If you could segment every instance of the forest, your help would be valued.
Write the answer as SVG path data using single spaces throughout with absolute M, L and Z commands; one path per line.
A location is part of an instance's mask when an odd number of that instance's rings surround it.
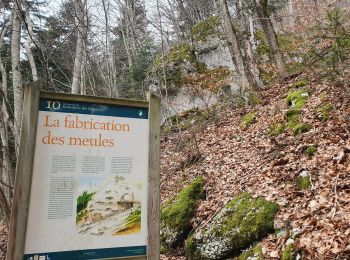
M 241 260 L 276 259 L 350 259 L 350 0 L 53 0 L 1 0 L 0 5 L 0 249 L 0 259 L 5 259 L 15 179 L 17 156 L 19 152 L 24 86 L 40 79 L 45 91 L 93 96 L 145 100 L 149 91 L 161 98 L 161 217 L 160 221 L 161 259 L 237 259 Z M 78 211 L 84 210 L 92 194 L 85 194 Z

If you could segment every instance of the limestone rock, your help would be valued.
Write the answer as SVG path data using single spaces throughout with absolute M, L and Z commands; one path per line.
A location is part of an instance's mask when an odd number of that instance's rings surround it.
M 195 233 L 193 236 L 186 240 L 186 255 L 188 259 L 225 259 L 233 254 L 238 254 L 243 249 L 248 247 L 272 231 L 274 227 L 274 219 L 278 209 L 278 205 L 261 198 L 254 199 L 249 193 L 243 193 L 237 196 L 222 209 L 213 219 L 205 229 L 200 232 Z

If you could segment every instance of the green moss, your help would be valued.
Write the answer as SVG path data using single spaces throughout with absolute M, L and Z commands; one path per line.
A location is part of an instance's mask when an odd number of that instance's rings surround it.
M 209 18 L 200 22 L 192 28 L 191 33 L 195 41 L 200 42 L 204 42 L 208 39 L 207 38 L 213 35 L 217 35 L 221 36 L 222 33 L 220 32 L 218 28 L 219 28 L 221 24 L 221 19 L 217 16 L 213 16 Z
M 301 123 L 299 119 L 301 112 L 301 110 L 305 105 L 309 96 L 308 92 L 304 90 L 297 90 L 299 91 L 290 92 L 286 98 L 286 102 L 291 108 L 286 112 L 286 116 L 288 123 L 288 128 L 291 129 L 294 135 L 299 135 L 299 134 L 308 132 L 312 127 L 311 125 L 307 124 Z
M 270 202 L 262 198 L 258 198 L 254 199 L 249 193 L 243 193 L 235 197 L 218 213 L 207 227 L 199 233 L 195 234 L 188 243 L 187 251 L 187 255 L 196 256 L 191 259 L 225 259 L 229 256 L 240 253 L 242 249 L 247 248 L 269 233 L 273 232 L 275 216 L 278 210 L 278 204 Z
M 204 181 L 202 177 L 197 177 L 192 183 L 183 188 L 177 196 L 169 200 L 161 209 L 161 229 L 163 230 L 161 233 L 161 243 L 164 248 L 170 248 L 181 240 L 185 236 L 186 236 L 191 229 L 191 225 L 190 220 L 194 216 L 198 202 L 201 198 L 203 194 L 203 189 Z
M 313 127 L 309 124 L 299 123 L 295 125 L 292 128 L 293 133 L 295 136 L 303 133 L 306 133 Z
M 295 120 L 295 118 L 298 118 L 301 113 L 301 111 L 297 109 L 291 109 L 287 111 L 286 114 L 285 113 L 288 122 Z
M 247 260 L 252 258 L 256 260 L 262 260 L 263 258 L 262 247 L 260 246 L 255 246 L 249 250 L 242 253 L 238 258 L 238 260 Z
M 286 128 L 286 125 L 282 123 L 277 123 L 279 124 L 274 124 L 270 126 L 269 133 L 270 136 L 272 137 L 276 137 L 280 135 L 282 133 L 283 133 Z
M 153 66 L 152 73 L 156 75 L 161 79 L 163 79 L 163 72 L 164 74 L 163 68 L 164 68 L 167 81 L 168 84 L 177 86 L 182 83 L 182 77 L 181 72 L 180 65 L 186 61 L 190 63 L 196 68 L 199 66 L 197 60 L 195 56 L 195 50 L 189 45 L 185 43 L 181 43 L 172 47 L 163 59 L 161 55 L 156 58 Z
M 294 260 L 295 258 L 294 248 L 294 244 L 290 244 L 286 246 L 286 247 L 283 251 L 282 255 L 281 260 Z
M 242 118 L 242 123 L 247 127 L 248 127 L 254 123 L 256 122 L 257 116 L 259 114 L 255 113 L 249 113 L 245 115 Z
M 289 93 L 286 99 L 287 104 L 293 108 L 298 110 L 303 108 L 307 101 L 309 96 L 308 92 L 304 90 L 300 90 L 296 91 Z
M 326 104 L 322 106 L 316 111 L 318 111 L 320 120 L 325 121 L 327 121 L 328 120 L 330 116 L 330 112 L 332 111 L 333 107 L 331 104 Z
M 194 251 L 195 253 L 196 249 L 196 245 L 195 240 L 193 234 L 186 239 L 184 246 L 185 254 L 187 258 L 187 259 L 191 260 L 192 259 L 196 259 Z
M 309 145 L 305 152 L 308 156 L 313 156 L 317 151 L 317 147 L 313 145 L 310 146 Z
M 307 188 L 311 187 L 311 183 L 310 176 L 299 176 L 297 180 L 297 185 L 298 189 L 302 190 L 309 189 Z
M 176 197 L 172 199 L 162 207 L 161 219 L 167 223 L 169 227 L 178 227 L 180 226 L 184 228 L 189 226 L 190 224 L 189 222 L 192 217 L 195 210 L 197 201 L 200 199 L 203 193 L 203 178 L 198 176 L 192 183 L 187 186 L 182 190 L 180 192 Z
M 263 227 L 262 233 L 273 230 L 273 221 L 275 213 L 277 212 L 278 206 L 276 203 L 269 202 L 262 198 L 253 199 L 249 193 L 244 193 L 235 198 L 224 207 L 229 210 L 233 209 L 235 213 L 229 218 L 225 222 L 219 232 L 223 234 L 229 231 L 238 226 L 241 228 L 240 233 L 243 233 L 243 231 L 248 231 L 243 235 L 245 236 L 250 234 L 254 236 L 258 237 L 259 234 L 253 234 L 259 229 L 258 226 Z M 259 214 L 252 214 L 256 209 L 260 209 L 263 211 Z
M 309 84 L 310 82 L 309 80 L 305 79 L 294 83 L 289 87 L 294 88 L 300 88 L 305 86 Z
M 169 63 L 180 63 L 186 60 L 194 64 L 196 61 L 196 59 L 194 54 L 194 50 L 192 47 L 185 43 L 181 43 L 181 44 L 176 45 L 171 48 L 166 57 L 166 62 Z

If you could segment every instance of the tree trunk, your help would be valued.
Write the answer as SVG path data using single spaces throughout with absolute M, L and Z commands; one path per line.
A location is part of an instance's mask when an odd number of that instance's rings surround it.
M 112 74 L 113 72 L 111 66 L 111 57 L 113 61 L 113 57 L 114 56 L 110 55 L 110 45 L 109 26 L 109 2 L 106 2 L 106 0 L 102 0 L 102 4 L 104 13 L 105 23 L 105 56 L 107 59 L 106 63 L 107 77 L 107 83 L 109 91 L 109 95 L 111 98 L 113 94 L 112 89 L 114 83 L 112 81 Z
M 294 15 L 293 0 L 289 0 L 288 6 L 289 18 L 289 25 L 292 31 L 294 32 L 295 30 L 295 19 Z
M 72 94 L 80 94 L 81 92 L 82 71 L 85 51 L 84 50 L 86 38 L 87 31 L 86 14 L 86 0 L 74 0 L 75 18 L 77 29 L 77 39 L 75 55 L 73 74 L 72 83 Z
M 37 69 L 36 66 L 35 62 L 34 57 L 31 50 L 31 44 L 33 44 L 33 24 L 31 19 L 30 16 L 29 6 L 27 1 L 24 1 L 23 5 L 25 10 L 25 19 L 27 30 L 28 36 L 27 40 L 24 44 L 27 54 L 27 56 L 30 66 L 32 74 L 32 77 L 33 81 L 37 81 L 38 79 Z
M 7 94 L 7 74 L 0 53 L 0 63 L 1 85 L 1 92 L 2 94 L 0 100 L 1 107 L 0 116 L 0 137 L 1 141 L 2 161 L 2 165 L 0 175 L 0 179 L 3 184 L 0 184 L 1 194 L 3 194 L 0 200 L 2 207 L 1 213 L 5 216 L 6 221 L 9 222 L 9 218 L 11 205 L 10 204 L 12 196 L 12 189 L 9 187 L 13 186 L 14 180 L 14 172 L 12 167 L 9 146 L 9 122 L 10 118 L 8 113 L 8 109 L 6 104 L 9 104 Z M 4 38 L 7 31 L 11 21 L 7 21 L 4 25 L 0 34 L 0 48 L 1 50 Z
M 19 141 L 19 136 L 20 132 L 22 115 L 23 97 L 22 78 L 21 74 L 20 61 L 20 50 L 21 28 L 21 1 L 17 0 L 14 5 L 12 15 L 12 26 L 11 49 L 11 54 L 12 74 L 14 102 L 14 117 L 15 137 L 17 144 Z M 18 154 L 18 148 L 16 152 Z
M 254 0 L 253 3 L 261 25 L 263 29 L 267 39 L 270 48 L 272 53 L 272 56 L 277 67 L 279 71 L 279 76 L 283 77 L 287 76 L 287 69 L 281 53 L 279 49 L 278 41 L 275 32 L 273 25 L 268 12 L 267 0 Z
M 243 91 L 250 88 L 255 86 L 254 80 L 249 76 L 249 71 L 247 70 L 240 46 L 240 43 L 238 39 L 237 33 L 232 23 L 231 16 L 228 9 L 227 0 L 216 0 L 218 1 L 217 5 L 219 8 L 223 23 L 225 31 L 227 35 L 227 39 L 232 58 L 235 65 L 240 78 L 240 86 Z
M 254 39 L 252 39 L 252 35 L 254 35 L 254 31 L 252 31 L 252 26 L 250 25 L 250 21 L 246 14 L 243 11 L 243 0 L 239 0 L 236 2 L 237 18 L 238 20 L 240 25 L 241 37 L 243 41 L 245 53 L 245 57 L 248 71 L 250 77 L 254 83 L 254 87 L 259 87 L 259 88 L 263 87 L 263 83 L 259 75 L 260 74 L 257 65 L 254 55 L 252 44 L 252 43 Z

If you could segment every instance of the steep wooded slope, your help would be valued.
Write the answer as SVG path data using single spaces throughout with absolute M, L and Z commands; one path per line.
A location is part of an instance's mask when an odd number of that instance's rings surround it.
M 247 191 L 255 196 L 259 196 L 278 203 L 280 207 L 275 222 L 276 233 L 264 239 L 261 243 L 266 260 L 280 258 L 291 229 L 300 233 L 295 242 L 295 251 L 299 251 L 304 259 L 348 259 L 350 253 L 350 102 L 343 89 L 336 87 L 330 82 L 304 81 L 305 74 L 293 79 L 284 80 L 259 93 L 262 102 L 257 105 L 238 108 L 222 107 L 217 109 L 217 120 L 207 121 L 201 129 L 195 131 L 196 125 L 180 132 L 175 130 L 168 134 L 164 134 L 161 145 L 161 189 L 162 203 L 164 203 L 197 176 L 203 176 L 205 181 L 206 199 L 200 202 L 193 224 L 194 229 L 202 229 L 228 201 L 243 191 Z M 299 123 L 312 127 L 304 132 L 295 136 L 290 128 L 286 114 L 291 108 L 286 100 L 288 93 L 297 92 L 304 89 L 306 100 L 299 115 Z M 197 163 L 188 159 L 191 150 L 188 146 L 196 138 L 201 156 Z M 183 259 L 181 247 L 172 255 L 162 256 L 162 259 Z M 251 125 L 245 126 L 241 118 L 248 113 L 255 116 Z M 310 176 L 310 187 L 300 187 L 300 176 Z M 273 131 L 279 124 L 286 125 L 286 129 L 276 137 L 272 137 Z

